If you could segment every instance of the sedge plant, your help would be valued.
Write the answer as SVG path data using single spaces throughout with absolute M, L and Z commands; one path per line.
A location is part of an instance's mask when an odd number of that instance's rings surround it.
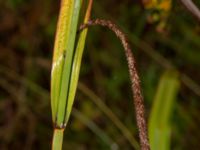
M 131 48 L 125 35 L 115 24 L 108 20 L 99 19 L 93 20 L 89 20 L 92 4 L 92 0 L 89 0 L 87 10 L 85 15 L 84 22 L 77 31 L 78 23 L 80 19 L 79 16 L 82 4 L 85 1 L 79 0 L 61 0 L 61 8 L 59 17 L 58 22 L 55 42 L 54 49 L 51 79 L 51 100 L 52 118 L 54 126 L 54 131 L 52 145 L 53 150 L 62 150 L 63 133 L 68 121 L 70 116 L 75 95 L 78 81 L 79 74 L 85 41 L 87 33 L 87 27 L 92 26 L 100 25 L 109 29 L 113 31 L 120 40 L 124 48 L 125 55 L 127 59 L 130 77 L 131 81 L 131 85 L 135 107 L 137 124 L 139 129 L 139 134 L 141 146 L 141 150 L 149 150 L 150 148 L 147 136 L 147 130 L 144 111 L 143 97 L 141 92 L 140 83 L 139 77 L 135 65 L 135 60 L 133 56 Z

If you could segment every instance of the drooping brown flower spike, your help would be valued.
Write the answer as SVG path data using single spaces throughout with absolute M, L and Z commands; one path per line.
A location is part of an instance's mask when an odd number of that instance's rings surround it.
M 142 93 L 141 92 L 140 81 L 135 65 L 135 60 L 129 43 L 125 35 L 120 29 L 120 28 L 115 25 L 115 24 L 108 20 L 97 19 L 95 20 L 91 20 L 86 24 L 81 25 L 79 29 L 79 31 L 90 26 L 100 25 L 101 26 L 106 27 L 113 31 L 120 40 L 124 48 L 124 50 L 128 64 L 129 72 L 131 81 L 131 85 L 133 94 L 134 104 L 136 113 L 136 117 L 137 125 L 139 129 L 139 133 L 141 149 L 144 150 L 150 150 L 149 142 L 147 134 L 147 126 L 145 118 L 145 111 Z

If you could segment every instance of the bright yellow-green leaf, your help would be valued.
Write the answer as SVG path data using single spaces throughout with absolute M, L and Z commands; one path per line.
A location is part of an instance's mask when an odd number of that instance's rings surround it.
M 66 113 L 68 92 L 69 90 L 69 86 L 71 74 L 72 64 L 74 52 L 75 39 L 76 35 L 79 16 L 82 0 L 62 0 L 60 13 L 58 22 L 55 42 L 52 68 L 51 81 L 51 98 L 52 116 L 53 120 L 56 125 L 57 126 L 61 127 L 65 124 L 64 120 Z
M 61 8 L 58 22 L 55 42 L 52 68 L 51 81 L 51 100 L 52 114 L 53 122 L 56 127 L 54 130 L 54 134 L 52 144 L 52 150 L 61 150 L 62 146 L 63 132 L 71 113 L 78 81 L 79 73 L 84 46 L 87 32 L 87 29 L 83 30 L 80 35 L 77 42 L 77 46 L 75 46 L 77 34 L 77 30 L 79 19 L 79 15 L 82 3 L 82 0 L 61 0 Z M 91 10 L 92 0 L 89 1 L 89 6 L 86 13 L 84 22 L 88 22 Z
M 81 32 L 78 40 L 76 49 L 74 57 L 72 69 L 72 73 L 71 77 L 69 93 L 68 100 L 66 116 L 65 121 L 67 122 L 69 118 L 72 108 L 77 87 L 79 75 L 81 64 L 83 52 L 85 44 L 86 37 L 88 29 L 87 28 L 82 31 Z M 92 4 L 93 1 L 91 0 L 89 2 L 87 11 L 85 16 L 84 23 L 87 23 L 89 21 L 90 15 Z

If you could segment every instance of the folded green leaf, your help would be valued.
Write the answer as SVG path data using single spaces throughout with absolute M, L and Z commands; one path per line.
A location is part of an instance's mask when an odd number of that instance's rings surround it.
M 53 63 L 52 69 L 51 90 L 51 102 L 53 121 L 56 125 L 57 126 L 61 128 L 66 124 L 65 119 L 67 104 L 67 103 L 71 73 L 73 58 L 74 52 L 74 48 L 76 35 L 79 16 L 82 0 L 63 0 L 61 5 L 61 9 L 58 24 L 56 37 L 54 50 Z

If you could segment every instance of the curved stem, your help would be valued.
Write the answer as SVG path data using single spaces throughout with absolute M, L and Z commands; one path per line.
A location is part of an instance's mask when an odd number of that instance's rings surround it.
M 115 24 L 108 20 L 96 19 L 97 20 L 92 20 L 87 23 L 88 24 L 81 25 L 80 30 L 81 30 L 88 27 L 89 26 L 93 26 L 98 25 L 106 27 L 113 31 L 116 35 L 121 41 L 124 48 L 125 53 L 128 64 L 129 72 L 131 80 L 131 85 L 133 94 L 134 98 L 133 96 L 135 106 L 136 114 L 137 125 L 139 129 L 139 133 L 141 148 L 143 150 L 149 150 L 150 148 L 147 133 L 147 127 L 145 117 L 145 111 L 144 106 L 143 97 L 141 92 L 140 83 L 139 77 L 135 66 L 135 60 L 133 56 L 131 48 L 125 35 Z
M 190 13 L 198 19 L 199 22 L 200 20 L 200 9 L 196 6 L 192 0 L 180 0 L 180 1 Z
M 63 137 L 64 129 L 54 129 L 54 131 L 52 143 L 52 150 L 62 150 Z

